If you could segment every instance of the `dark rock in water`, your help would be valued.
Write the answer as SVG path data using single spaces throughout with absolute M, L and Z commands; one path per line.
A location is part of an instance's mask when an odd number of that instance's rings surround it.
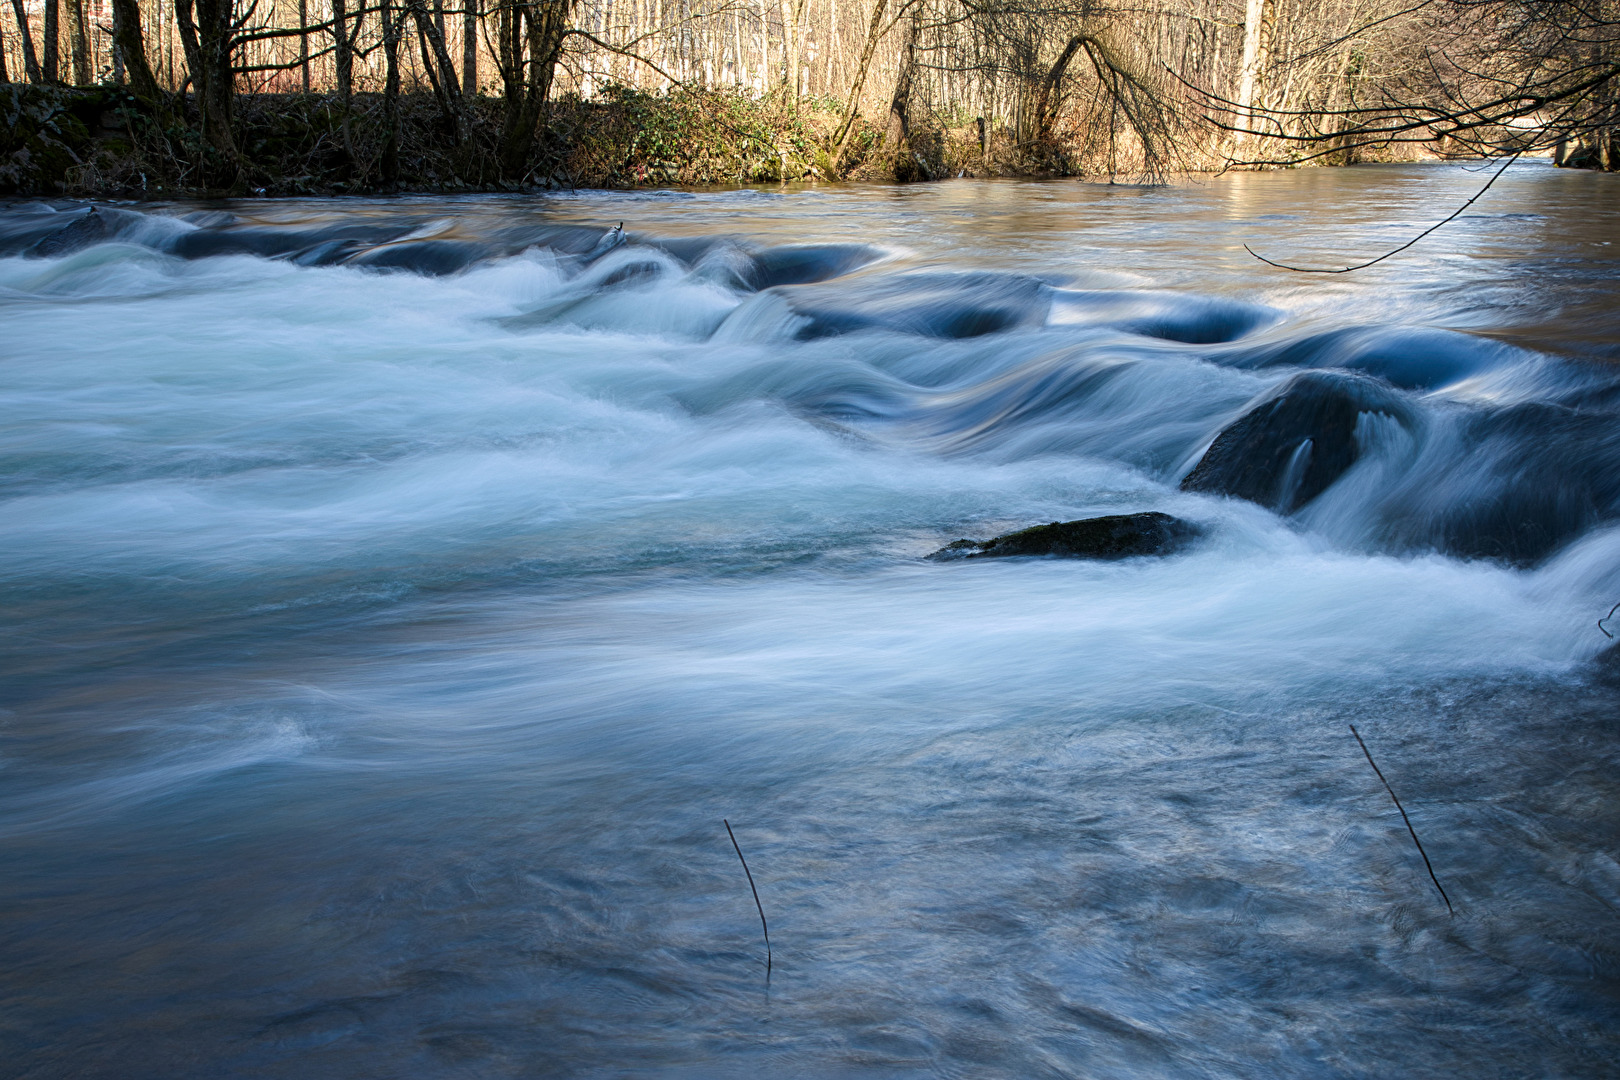
M 442 276 L 452 274 L 462 270 L 490 254 L 489 246 L 473 242 L 454 240 L 421 240 L 400 242 L 378 246 L 355 256 L 347 261 L 348 265 L 363 266 L 374 269 L 407 270 L 427 276 Z
M 842 276 L 881 257 L 880 250 L 863 245 L 842 244 L 775 247 L 760 252 L 754 257 L 751 277 L 756 288 L 761 289 L 776 286 L 819 282 Z
M 1271 307 L 1219 298 L 1193 296 L 1145 290 L 1091 290 L 1057 289 L 1051 294 L 1061 310 L 1061 321 L 1066 324 L 1110 326 L 1134 334 L 1190 344 L 1216 344 L 1236 341 L 1281 319 L 1281 312 Z
M 1356 462 L 1361 451 L 1355 434 L 1360 413 L 1371 412 L 1404 417 L 1407 409 L 1388 385 L 1366 377 L 1329 372 L 1307 372 L 1288 381 L 1221 431 L 1203 457 L 1181 483 L 1182 490 L 1229 495 L 1247 499 L 1288 515 L 1320 495 Z
M 1405 390 L 1431 390 L 1483 372 L 1523 361 L 1513 346 L 1456 331 L 1427 327 L 1395 326 L 1353 326 L 1283 340 L 1225 360 L 1233 366 L 1255 368 L 1289 366 L 1304 368 L 1346 370 L 1373 376 Z
M 1116 515 L 1036 526 L 997 537 L 987 541 L 958 540 L 927 557 L 938 561 L 1017 556 L 1053 556 L 1070 558 L 1113 559 L 1141 556 L 1171 554 L 1202 533 L 1197 526 L 1161 512 L 1144 512 L 1130 515 Z
M 80 216 L 67 225 L 43 238 L 30 249 L 28 254 L 40 257 L 58 257 L 106 241 L 114 231 L 114 225 L 109 220 L 109 215 L 104 215 L 93 205 L 88 213 Z
M 780 294 L 805 321 L 795 336 L 801 340 L 812 340 L 865 330 L 882 330 L 948 339 L 965 339 L 1017 328 L 1042 325 L 1050 308 L 1049 287 L 1038 279 L 1021 275 L 983 272 L 958 274 L 915 273 L 869 282 L 857 294 L 848 289 L 808 285 L 792 287 Z
M 242 255 L 310 260 L 305 256 L 318 250 L 362 251 L 405 237 L 413 228 L 410 222 L 383 223 L 364 221 L 312 226 L 296 225 L 238 225 L 233 217 L 200 223 L 203 227 L 174 236 L 163 245 L 171 254 L 187 259 Z M 348 243 L 334 245 L 335 240 Z M 328 257 L 324 262 L 336 261 Z

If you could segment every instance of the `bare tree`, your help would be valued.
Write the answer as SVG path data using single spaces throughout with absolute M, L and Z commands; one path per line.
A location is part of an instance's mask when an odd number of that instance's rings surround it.
M 1610 169 L 1619 167 L 1620 96 L 1615 92 L 1620 70 L 1620 23 L 1607 0 L 1414 0 L 1392 12 L 1372 12 L 1364 24 L 1340 36 L 1341 43 L 1377 28 L 1381 35 L 1381 69 L 1356 80 L 1350 92 L 1316 101 L 1298 100 L 1253 105 L 1209 93 L 1203 97 L 1217 124 L 1260 145 L 1239 163 L 1264 164 L 1282 160 L 1311 160 L 1368 147 L 1418 145 L 1446 156 L 1497 156 L 1555 148 L 1559 163 Z

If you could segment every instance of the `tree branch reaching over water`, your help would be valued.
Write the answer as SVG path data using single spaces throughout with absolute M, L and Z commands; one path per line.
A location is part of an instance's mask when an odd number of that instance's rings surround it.
M 1503 164 L 1481 188 L 1454 212 L 1405 243 L 1377 257 L 1362 263 L 1342 268 L 1308 268 L 1289 265 L 1274 261 L 1256 252 L 1245 243 L 1243 248 L 1257 259 L 1269 265 L 1294 272 L 1320 274 L 1343 274 L 1366 268 L 1390 258 L 1412 247 L 1425 238 L 1460 216 L 1491 188 L 1495 181 L 1522 155 L 1514 154 Z

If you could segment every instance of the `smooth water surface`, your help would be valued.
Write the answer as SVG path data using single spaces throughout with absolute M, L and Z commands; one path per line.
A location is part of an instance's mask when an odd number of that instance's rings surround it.
M 1246 174 L 1167 188 L 967 181 L 922 186 L 124 207 L 13 203 L 0 216 L 0 1071 L 17 1077 L 1600 1077 L 1620 1059 L 1620 710 L 1598 620 L 1620 595 L 1620 179 L 1525 163 L 1459 220 L 1403 256 L 1350 276 L 1300 276 L 1259 264 L 1241 246 L 1311 266 L 1346 265 L 1401 242 L 1466 199 L 1484 176 L 1454 164 Z M 1305 373 L 1361 393 L 1351 468 L 1295 510 L 1286 490 L 1260 503 L 1179 488 L 1219 431 Z M 1144 510 L 1168 511 L 1202 528 L 1201 540 L 1166 559 L 929 561 L 936 547 L 1038 523 Z M 1448 914 L 1398 813 L 1347 729 L 1354 722 L 1401 797 L 1456 910 Z M 755 905 L 721 819 L 734 826 L 771 924 L 770 979 Z

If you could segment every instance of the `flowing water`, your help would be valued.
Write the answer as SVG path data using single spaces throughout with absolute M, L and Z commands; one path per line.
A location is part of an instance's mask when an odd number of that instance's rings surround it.
M 1612 1075 L 1620 1047 L 1620 712 L 1599 619 L 1620 595 L 1620 178 L 1517 165 L 1469 214 L 1403 256 L 1350 276 L 1290 275 L 1248 255 L 1338 266 L 1397 244 L 1465 199 L 1484 175 L 1454 164 L 1241 175 L 1166 188 L 968 181 L 923 186 L 111 207 L 14 203 L 0 211 L 0 860 L 0 1074 L 22 1077 L 1535 1077 Z M 1307 378 L 1355 395 L 1353 463 L 1311 499 L 1299 440 L 1274 494 L 1251 501 L 1179 486 L 1225 426 Z M 926 561 L 943 544 L 1044 522 L 1150 509 L 1194 522 L 1202 538 L 1165 558 Z M 1452 903 L 1451 915 L 1348 724 L 1354 723 L 1402 800 Z M 770 921 L 771 973 L 754 902 L 721 820 L 731 821 Z

